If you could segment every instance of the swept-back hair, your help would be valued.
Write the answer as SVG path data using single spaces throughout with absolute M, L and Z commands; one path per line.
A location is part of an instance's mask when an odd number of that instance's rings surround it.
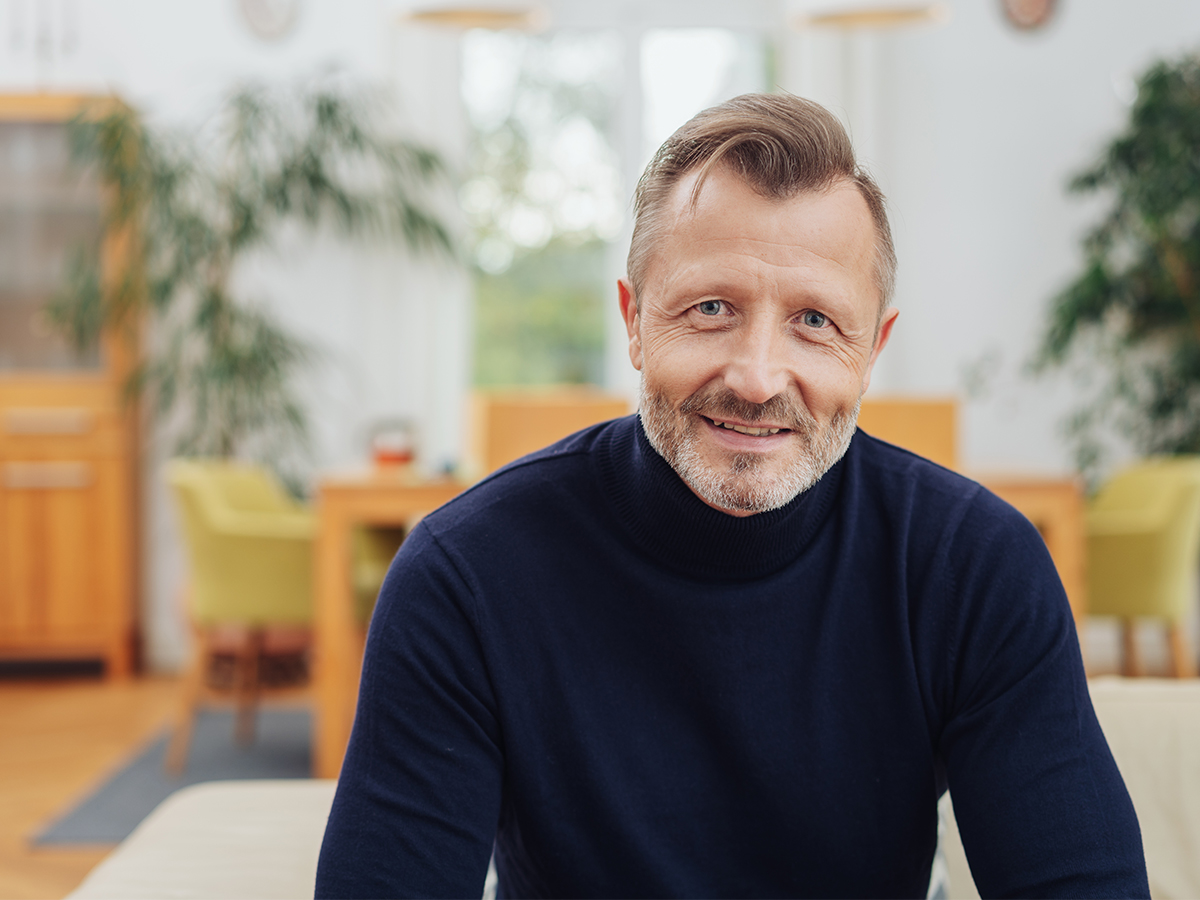
M 634 196 L 634 226 L 627 266 L 631 286 L 639 304 L 646 271 L 665 226 L 663 212 L 677 182 L 688 172 L 699 170 L 690 198 L 693 205 L 708 174 L 718 165 L 727 166 L 763 197 L 784 200 L 806 191 L 827 191 L 842 183 L 854 184 L 866 202 L 876 228 L 874 274 L 880 297 L 880 315 L 891 302 L 895 282 L 896 256 L 882 192 L 871 176 L 858 166 L 849 137 L 836 117 L 819 104 L 786 93 L 742 95 L 703 111 L 679 128 L 659 149 L 641 177 Z

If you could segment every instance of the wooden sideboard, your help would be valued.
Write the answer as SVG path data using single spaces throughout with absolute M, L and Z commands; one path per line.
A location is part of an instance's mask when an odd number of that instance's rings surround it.
M 103 202 L 101 187 L 69 168 L 66 124 L 89 99 L 59 95 L 0 96 L 0 660 L 92 659 L 102 661 L 107 676 L 124 676 L 133 668 L 137 582 L 137 423 L 123 388 L 134 358 L 130 339 L 107 335 L 95 352 L 78 354 L 45 326 L 40 309 L 60 284 L 73 245 L 99 237 Z M 107 254 L 119 251 L 110 245 L 102 249 Z

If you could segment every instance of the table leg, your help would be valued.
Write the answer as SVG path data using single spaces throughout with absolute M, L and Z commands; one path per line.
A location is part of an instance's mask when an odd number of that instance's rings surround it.
M 319 778 L 337 778 L 353 722 L 361 657 L 359 626 L 355 619 L 351 575 L 351 523 L 344 509 L 331 497 L 323 500 L 326 508 L 321 512 L 318 536 L 314 549 L 314 690 L 313 775 Z

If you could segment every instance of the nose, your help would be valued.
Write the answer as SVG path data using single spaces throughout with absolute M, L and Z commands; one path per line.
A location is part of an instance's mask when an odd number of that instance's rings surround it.
M 785 357 L 784 336 L 767 321 L 745 325 L 733 335 L 734 346 L 724 373 L 725 385 L 747 402 L 760 404 L 787 390 L 789 380 Z

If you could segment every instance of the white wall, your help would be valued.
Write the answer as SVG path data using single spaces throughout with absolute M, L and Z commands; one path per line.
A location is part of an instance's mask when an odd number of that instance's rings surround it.
M 307 0 L 292 32 L 272 43 L 257 38 L 245 25 L 234 0 L 10 0 L 0 8 L 0 91 L 48 90 L 117 93 L 159 123 L 181 126 L 203 119 L 234 84 L 248 80 L 287 81 L 329 68 L 394 86 L 412 129 L 460 163 L 464 135 L 457 90 L 457 42 L 452 34 L 426 31 L 416 36 L 397 27 L 396 5 L 378 0 Z M 469 351 L 468 288 L 465 277 L 442 266 L 416 265 L 394 248 L 350 248 L 332 239 L 289 234 L 274 253 L 261 254 L 239 270 L 234 281 L 242 295 L 263 303 L 288 327 L 317 347 L 323 359 L 304 382 L 313 428 L 315 469 L 365 464 L 367 431 L 372 420 L 403 415 L 418 421 L 424 462 L 433 469 L 455 461 L 459 454 Z M 143 620 L 151 666 L 176 668 L 185 653 L 185 631 L 177 600 L 185 569 L 174 520 L 161 484 L 160 467 L 167 450 L 160 439 L 147 448 Z M 445 202 L 453 221 L 452 197 Z
M 984 393 L 965 402 L 963 461 L 974 470 L 1068 471 L 1071 464 L 1057 425 L 1073 401 L 1068 384 L 1029 381 L 1020 374 L 1037 341 L 1047 300 L 1076 269 L 1078 238 L 1098 207 L 1064 195 L 1066 176 L 1086 164 L 1124 119 L 1128 78 L 1156 57 L 1200 44 L 1200 4 L 1192 0 L 1078 0 L 1061 3 L 1057 19 L 1041 33 L 1021 34 L 1005 25 L 994 0 L 952 0 L 948 24 L 853 36 L 781 34 L 781 86 L 829 102 L 849 120 L 860 146 L 890 197 L 900 261 L 898 326 L 874 381 L 874 392 L 962 393 L 968 368 L 991 372 Z M 263 43 L 244 28 L 233 0 L 11 0 L 0 8 L 0 90 L 113 90 L 162 121 L 187 122 L 205 114 L 232 82 L 246 78 L 289 79 L 328 64 L 392 82 L 420 132 L 457 154 L 464 136 L 457 96 L 457 43 L 449 33 L 397 29 L 396 12 L 409 0 L 307 0 L 294 33 L 275 43 Z M 290 235 L 273 258 L 257 259 L 240 274 L 240 284 L 269 304 L 291 327 L 325 349 L 326 361 L 309 380 L 319 467 L 361 463 L 367 423 L 388 413 L 415 416 L 423 425 L 427 459 L 436 465 L 457 457 L 470 336 L 465 281 L 413 265 L 391 253 L 353 250 L 324 241 Z M 185 640 L 174 602 L 182 570 L 171 518 L 152 465 L 148 471 L 146 624 L 151 662 L 164 667 L 179 662 Z M 556 0 L 563 22 L 573 8 L 581 25 L 607 7 L 586 0 Z M 673 2 L 658 25 L 680 20 L 690 5 Z M 649 23 L 650 0 L 623 7 Z M 702 6 L 709 19 L 734 7 L 715 2 Z M 760 19 L 769 18 L 768 2 L 744 7 Z
M 873 393 L 912 392 L 964 395 L 969 369 L 985 375 L 985 390 L 964 404 L 964 465 L 975 470 L 1069 471 L 1072 463 L 1058 426 L 1075 399 L 1066 379 L 1031 380 L 1022 373 L 1039 340 L 1048 299 L 1078 270 L 1080 237 L 1102 207 L 1064 192 L 1068 176 L 1090 163 L 1125 121 L 1130 78 L 1157 58 L 1200 46 L 1200 4 L 1186 0 L 1092 0 L 1060 3 L 1057 17 L 1041 31 L 1022 34 L 1007 25 L 993 0 L 953 0 L 948 23 L 847 38 L 822 35 L 789 39 L 785 55 L 784 87 L 829 101 L 850 121 L 857 140 L 890 199 L 900 266 L 896 302 L 901 314 L 872 386 Z

